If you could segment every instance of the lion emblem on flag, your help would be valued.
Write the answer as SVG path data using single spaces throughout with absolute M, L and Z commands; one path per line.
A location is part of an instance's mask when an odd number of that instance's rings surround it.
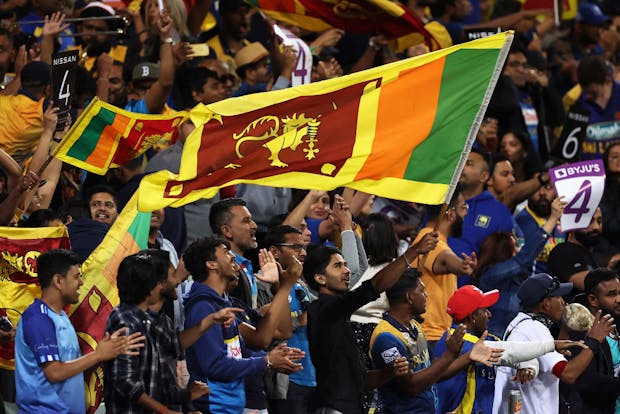
M 270 151 L 270 155 L 267 159 L 271 161 L 271 166 L 283 168 L 289 166 L 279 158 L 281 151 L 285 149 L 296 151 L 300 145 L 305 144 L 306 148 L 303 148 L 304 156 L 308 161 L 314 159 L 319 152 L 317 135 L 320 122 L 317 118 L 312 118 L 306 117 L 304 113 L 296 114 L 280 119 L 279 117 L 272 115 L 263 116 L 253 121 L 244 128 L 242 132 L 238 133 L 233 133 L 233 138 L 236 142 L 235 150 L 238 157 L 243 159 L 244 155 L 241 151 L 241 147 L 245 142 L 252 141 L 267 141 L 262 146 Z M 251 135 L 264 130 L 266 126 L 267 130 L 259 135 Z

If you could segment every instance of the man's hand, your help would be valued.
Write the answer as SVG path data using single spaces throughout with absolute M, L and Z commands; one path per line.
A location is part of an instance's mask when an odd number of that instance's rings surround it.
M 460 274 L 464 274 L 469 275 L 473 274 L 473 273 L 477 266 L 477 257 L 475 252 L 472 252 L 470 257 L 464 253 L 462 253 L 461 270 Z
M 423 236 L 421 240 L 411 246 L 410 246 L 409 250 L 413 250 L 416 256 L 421 254 L 425 254 L 435 249 L 438 242 L 438 231 L 433 231 Z
M 499 362 L 500 359 L 503 354 L 504 349 L 498 348 L 493 348 L 486 346 L 485 341 L 488 335 L 488 331 L 485 331 L 476 344 L 471 349 L 469 357 L 471 361 L 478 362 L 490 367 Z
M 392 375 L 396 377 L 403 376 L 407 375 L 409 372 L 409 363 L 406 357 L 401 356 L 393 361 L 391 366 L 392 370 Z
M 565 198 L 563 197 L 557 197 L 552 201 L 551 208 L 551 213 L 550 218 L 555 219 L 556 221 L 560 219 L 563 213 L 565 207 L 567 203 L 561 199 Z
M 284 45 L 282 53 L 282 75 L 290 79 L 290 75 L 295 69 L 297 61 L 297 53 L 294 48 L 290 45 Z
M 271 369 L 282 373 L 289 374 L 303 369 L 303 365 L 292 362 L 294 361 L 301 360 L 305 354 L 303 351 L 295 348 L 288 348 L 285 343 L 281 343 L 266 355 L 265 359 Z
M 71 25 L 65 22 L 66 17 L 64 13 L 60 12 L 55 12 L 50 16 L 46 15 L 44 19 L 44 24 L 42 30 L 42 36 L 56 36 L 67 29 Z
M 586 335 L 601 342 L 605 339 L 605 337 L 615 329 L 614 320 L 612 316 L 608 314 L 602 316 L 602 311 L 598 310 L 596 314 L 592 326 Z
M 279 273 L 280 268 L 274 257 L 272 253 L 265 249 L 261 249 L 259 252 L 259 261 L 261 272 L 255 274 L 256 278 L 266 283 L 272 284 L 277 284 L 279 280 Z
M 459 324 L 452 334 L 449 329 L 447 330 L 446 343 L 446 353 L 453 357 L 453 358 L 457 358 L 460 354 L 464 340 L 464 336 L 466 332 L 466 328 L 463 324 Z
M 339 195 L 335 195 L 334 200 L 331 217 L 335 223 L 339 226 L 341 231 L 348 230 L 352 230 L 353 221 L 352 220 L 352 214 L 349 205 L 345 201 L 343 197 Z
M 512 381 L 515 381 L 521 384 L 524 384 L 534 379 L 535 374 L 533 370 L 529 368 L 526 368 L 522 369 L 518 369 L 515 376 L 512 377 Z
M 189 42 L 181 42 L 173 46 L 173 52 L 175 64 L 176 69 L 182 65 L 182 64 L 189 60 L 192 53 L 192 49 Z
M 210 390 L 209 386 L 205 383 L 200 381 L 193 381 L 188 385 L 188 389 L 190 392 L 190 397 L 192 401 L 201 398 L 201 397 L 209 394 Z
M 44 114 L 44 129 L 51 132 L 55 131 L 58 119 L 58 115 L 59 107 L 53 107 L 53 101 L 50 101 L 48 106 Z
M 241 313 L 245 311 L 240 308 L 226 307 L 228 308 L 223 308 L 218 311 L 207 316 L 207 318 L 211 318 L 212 321 L 217 324 L 229 325 L 233 322 L 236 316 L 235 313 Z
M 157 26 L 160 36 L 161 40 L 164 40 L 169 37 L 173 27 L 173 23 L 167 11 L 165 11 L 160 14 L 160 17 L 157 22 Z
M 28 191 L 30 191 L 39 185 L 40 179 L 36 173 L 32 171 L 27 171 L 22 178 L 19 189 L 22 193 Z
M 124 327 L 116 331 L 111 335 L 107 333 L 98 345 L 94 352 L 96 353 L 101 361 L 105 361 L 116 358 L 119 354 L 124 354 L 132 356 L 139 355 L 138 349 L 144 347 L 144 342 L 146 338 L 139 331 L 128 336 L 123 336 L 127 328 Z
M 176 280 L 180 283 L 184 282 L 189 276 L 190 274 L 185 265 L 183 257 L 181 257 L 179 261 L 179 263 L 176 269 L 175 270 L 175 274 L 174 276 Z
M 296 257 L 292 257 L 292 262 L 285 271 L 281 272 L 281 278 L 280 276 L 281 285 L 287 285 L 288 288 L 292 288 L 293 285 L 298 281 L 302 274 L 302 265 Z

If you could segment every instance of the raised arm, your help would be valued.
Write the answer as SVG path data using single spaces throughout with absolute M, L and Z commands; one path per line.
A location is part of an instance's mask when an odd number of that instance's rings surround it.
M 396 260 L 392 262 L 376 274 L 371 280 L 372 285 L 376 293 L 380 293 L 385 291 L 392 287 L 398 280 L 402 274 L 410 265 L 413 260 L 418 256 L 433 250 L 436 246 L 438 241 L 438 233 L 434 231 L 423 236 L 419 242 L 410 246 L 406 252 Z

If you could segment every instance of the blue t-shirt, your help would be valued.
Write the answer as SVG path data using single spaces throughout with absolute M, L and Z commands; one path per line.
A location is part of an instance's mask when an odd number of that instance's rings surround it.
M 147 106 L 145 99 L 143 98 L 144 99 L 136 100 L 130 100 L 126 105 L 124 109 L 132 112 L 144 114 L 150 114 L 150 112 Z
M 67 314 L 63 311 L 59 314 L 55 312 L 39 299 L 35 299 L 34 303 L 29 306 L 23 314 L 17 329 L 15 341 L 15 377 L 17 400 L 17 404 L 21 412 L 36 413 L 50 413 L 83 414 L 86 408 L 84 385 L 84 378 L 82 373 L 61 382 L 51 383 L 44 374 L 42 367 L 44 363 L 55 361 L 67 362 L 79 358 L 81 354 L 76 333 Z
M 466 370 L 462 370 L 452 377 L 436 384 L 439 397 L 439 413 L 456 411 L 477 414 L 492 414 L 493 405 L 495 376 L 495 368 L 476 363 L 469 365 Z M 478 341 L 478 337 L 469 332 L 465 334 L 461 355 L 469 352 Z M 444 354 L 446 350 L 446 333 L 442 337 L 435 346 L 435 354 L 437 358 Z M 496 340 L 490 334 L 487 340 Z
M 481 245 L 486 237 L 493 233 L 500 232 L 515 232 L 518 238 L 521 236 L 521 232 L 507 207 L 495 198 L 490 192 L 485 190 L 481 193 L 467 200 L 466 201 L 469 207 L 468 212 L 464 219 L 462 236 L 458 238 L 450 237 L 448 240 L 448 245 L 459 258 L 463 252 L 469 256 L 473 252 L 478 253 Z M 458 286 L 471 283 L 471 279 L 467 276 L 459 276 L 458 281 Z
M 586 132 L 586 137 L 582 144 L 581 158 L 585 160 L 588 159 L 600 159 L 608 146 L 620 142 L 620 84 L 614 80 L 612 88 L 612 93 L 609 101 L 605 108 L 601 108 L 598 104 L 585 100 L 583 93 L 576 104 L 591 112 L 588 126 Z
M 426 340 L 421 325 L 413 320 L 409 327 L 405 327 L 393 318 L 386 314 L 376 327 L 371 336 L 370 345 L 370 352 L 374 367 L 379 370 L 385 368 L 398 358 L 403 357 L 408 358 L 410 370 L 415 372 L 429 367 L 431 363 Z M 438 406 L 437 393 L 434 385 L 430 388 L 414 396 L 409 395 L 403 392 L 394 379 L 379 388 L 383 412 L 387 414 L 434 414 Z
M 252 309 L 258 309 L 258 289 L 251 261 L 233 252 L 235 259 L 237 263 L 243 270 L 247 276 L 251 287 L 252 303 Z
M 309 387 L 316 387 L 316 380 L 315 369 L 311 361 L 308 338 L 307 325 L 299 325 L 299 319 L 303 312 L 307 311 L 310 300 L 309 293 L 305 287 L 298 283 L 296 283 L 291 290 L 288 297 L 290 308 L 291 316 L 293 320 L 293 333 L 287 342 L 289 347 L 295 347 L 300 349 L 305 352 L 304 358 L 300 361 L 303 367 L 301 371 L 295 372 L 289 375 L 289 380 L 298 385 Z

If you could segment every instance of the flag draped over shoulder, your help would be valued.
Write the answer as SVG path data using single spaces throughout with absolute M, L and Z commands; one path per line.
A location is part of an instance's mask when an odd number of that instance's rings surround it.
M 79 343 L 83 354 L 92 352 L 104 336 L 106 321 L 113 307 L 119 304 L 119 298 L 116 283 L 116 277 L 119 264 L 127 256 L 147 248 L 151 213 L 138 213 L 135 194 L 127 204 L 110 229 L 99 246 L 95 249 L 82 265 L 82 274 L 84 283 L 80 290 L 80 302 L 69 309 L 69 316 L 78 336 Z M 103 373 L 100 366 L 85 372 L 86 390 L 86 399 L 89 413 L 94 412 L 100 404 L 103 394 Z
M 111 167 L 117 167 L 138 156 L 160 141 L 175 141 L 178 133 L 178 125 L 186 119 L 187 114 L 183 112 L 163 115 L 148 115 L 129 112 L 104 102 L 95 97 L 91 102 L 55 149 L 54 156 L 63 161 L 93 173 L 103 175 Z
M 344 1 L 322 0 L 245 0 L 248 4 L 259 9 L 264 13 L 275 19 L 312 31 L 324 31 L 333 26 L 352 32 L 363 33 L 375 33 L 379 32 L 396 41 L 395 50 L 400 51 L 414 44 L 424 42 L 433 50 L 438 48 L 438 44 L 432 41 L 431 36 L 418 16 L 398 1 L 386 0 L 354 0 Z
M 242 183 L 251 183 L 269 186 L 330 190 L 343 185 L 389 198 L 432 204 L 442 204 L 455 186 L 500 72 L 512 37 L 511 33 L 503 33 L 446 49 L 339 78 L 277 91 L 230 99 L 207 106 L 197 106 L 189 114 L 196 128 L 185 141 L 179 174 L 163 171 L 146 176 L 140 184 L 138 204 L 141 211 L 151 211 L 168 205 L 178 207 L 201 198 L 211 198 L 221 187 Z
M 57 227 L 29 228 L 0 227 L 0 316 L 6 315 L 15 327 L 21 314 L 35 299 L 41 297 L 41 292 L 37 276 L 36 259 L 42 253 L 49 250 L 60 248 L 69 249 L 70 245 L 66 227 L 61 226 Z M 14 345 L 11 341 L 0 346 L 0 368 L 14 370 Z

